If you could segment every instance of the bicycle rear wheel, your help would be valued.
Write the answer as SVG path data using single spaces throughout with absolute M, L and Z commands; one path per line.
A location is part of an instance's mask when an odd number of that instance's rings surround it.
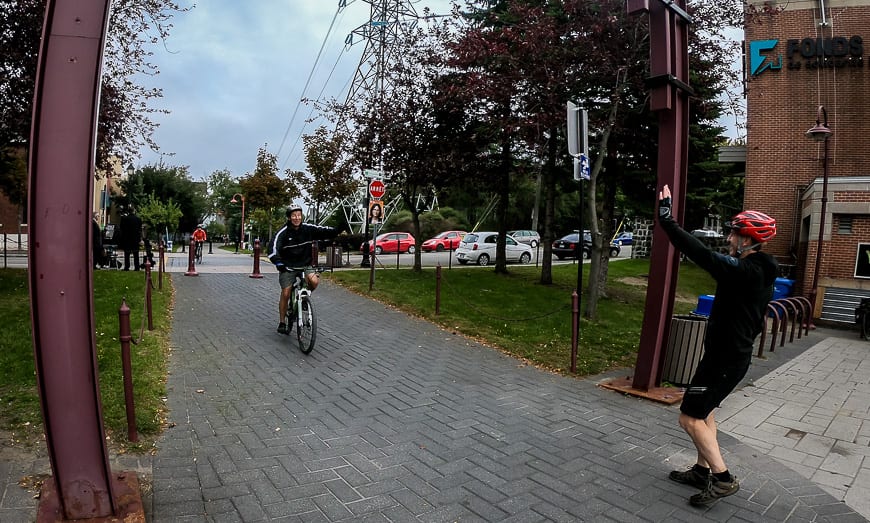
M 299 349 L 305 354 L 309 354 L 313 349 L 316 341 L 317 321 L 313 303 L 309 297 L 303 297 L 299 306 L 299 313 L 301 317 L 301 322 L 297 321 L 297 338 L 299 345 Z
M 195 256 L 195 261 L 197 264 L 201 264 L 202 260 L 202 253 L 203 249 L 202 247 L 202 243 L 197 243 L 196 247 Z

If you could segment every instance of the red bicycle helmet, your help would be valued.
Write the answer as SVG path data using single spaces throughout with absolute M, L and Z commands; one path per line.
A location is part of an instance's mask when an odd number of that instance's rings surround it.
M 767 215 L 758 211 L 746 210 L 734 216 L 729 224 L 729 228 L 736 233 L 741 235 L 750 237 L 757 242 L 767 242 L 774 238 L 776 234 L 776 223 L 774 219 Z

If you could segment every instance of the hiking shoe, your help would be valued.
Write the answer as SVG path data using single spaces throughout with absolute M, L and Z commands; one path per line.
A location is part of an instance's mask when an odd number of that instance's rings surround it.
M 278 324 L 277 331 L 280 334 L 288 334 L 289 330 L 288 332 L 287 325 L 282 322 Z
M 692 467 L 685 471 L 671 471 L 668 478 L 676 482 L 689 485 L 699 489 L 705 489 L 707 486 L 709 474 L 705 476 L 696 471 L 694 467 Z
M 729 496 L 735 494 L 739 489 L 739 483 L 736 477 L 732 475 L 731 482 L 717 481 L 712 475 L 706 487 L 699 493 L 692 496 L 689 499 L 690 504 L 697 506 L 704 506 L 709 504 L 720 498 Z

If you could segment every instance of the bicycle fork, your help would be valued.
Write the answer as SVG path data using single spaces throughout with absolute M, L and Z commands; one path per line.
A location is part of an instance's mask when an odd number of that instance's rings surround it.
M 305 318 L 303 318 L 303 314 L 310 314 L 310 310 L 301 310 L 301 305 L 304 299 L 308 299 L 311 293 L 305 288 L 297 290 L 296 295 L 295 303 L 293 304 L 297 322 L 297 328 L 303 328 Z

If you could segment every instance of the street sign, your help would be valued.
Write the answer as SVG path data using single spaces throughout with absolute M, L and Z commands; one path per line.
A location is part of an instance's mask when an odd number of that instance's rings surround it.
M 591 172 L 590 163 L 588 157 L 584 154 L 580 154 L 578 158 L 574 158 L 574 180 L 578 181 L 583 180 L 589 180 Z
M 384 196 L 385 192 L 385 185 L 382 181 L 378 180 L 372 180 L 369 185 L 369 193 L 372 198 L 376 199 L 380 199 Z
M 366 178 L 381 178 L 383 175 L 383 171 L 374 169 L 365 169 L 364 168 L 363 173 Z

